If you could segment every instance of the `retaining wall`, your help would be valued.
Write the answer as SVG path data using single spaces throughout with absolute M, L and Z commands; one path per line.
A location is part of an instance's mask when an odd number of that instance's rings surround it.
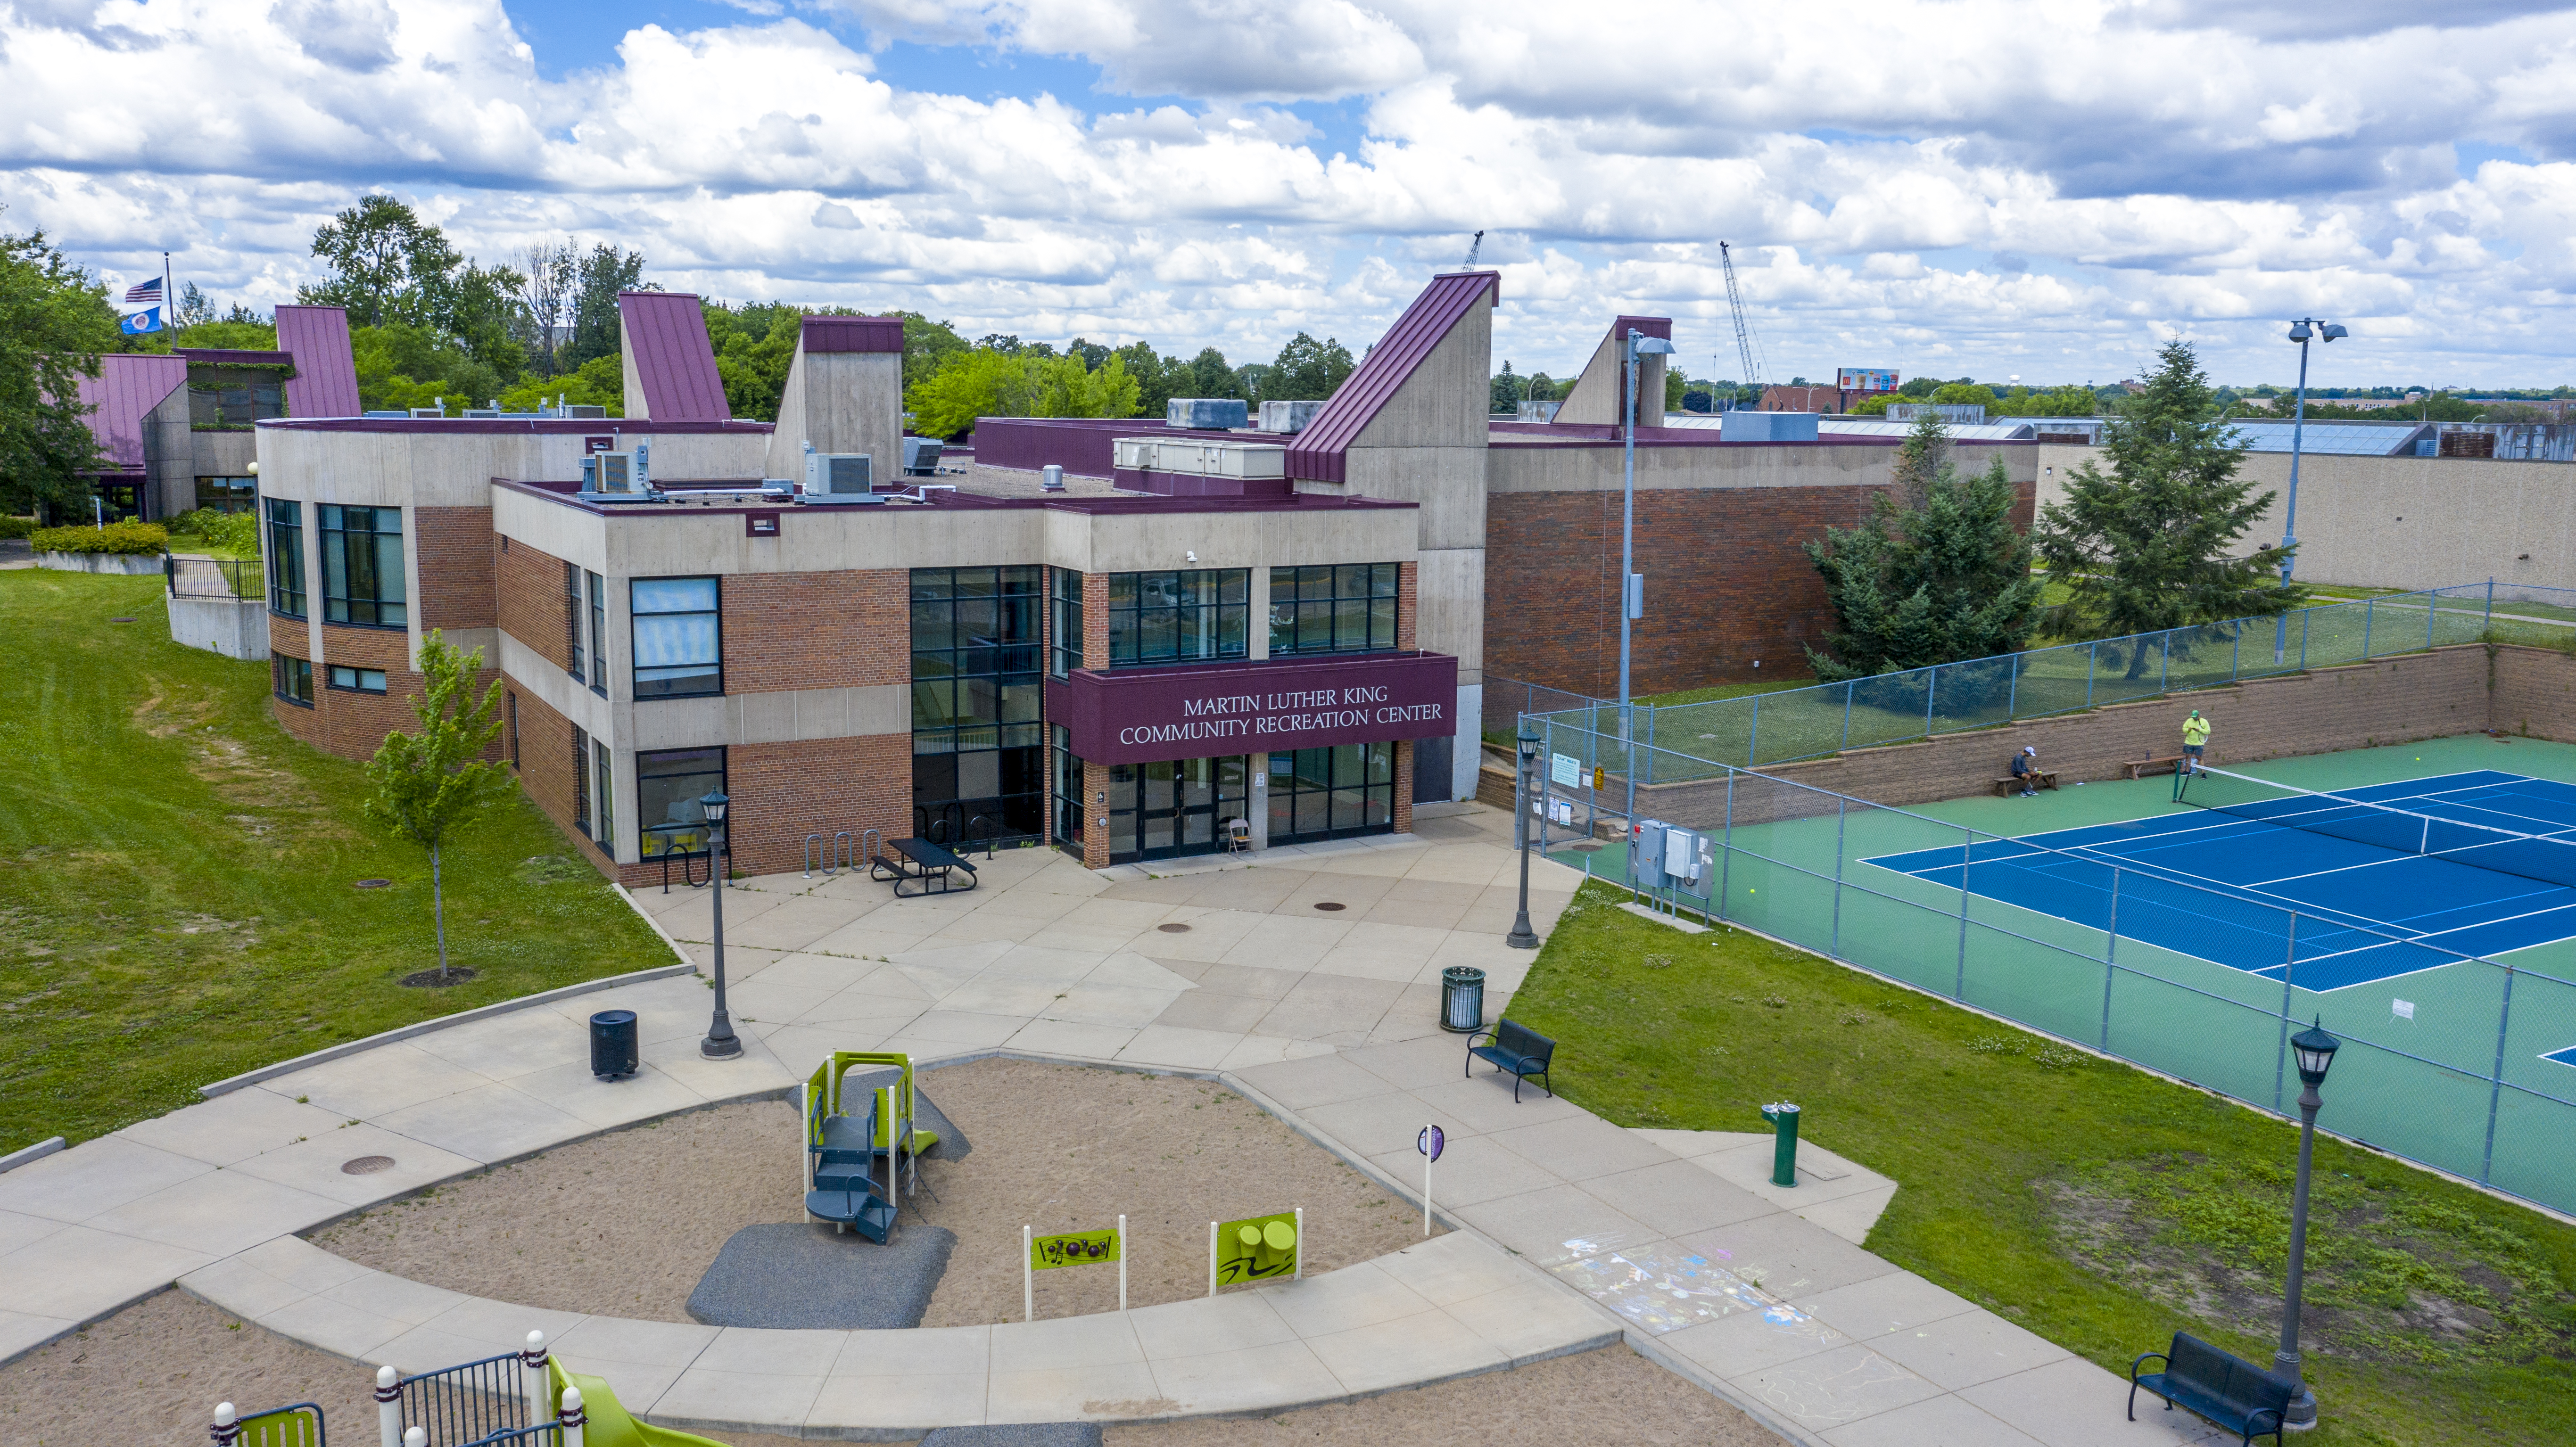
M 34 554 L 39 567 L 52 570 L 125 575 L 154 575 L 164 572 L 163 556 L 158 554 L 128 554 L 74 553 L 45 551 Z
M 244 661 L 265 662 L 270 658 L 265 600 L 174 596 L 167 600 L 172 641 Z

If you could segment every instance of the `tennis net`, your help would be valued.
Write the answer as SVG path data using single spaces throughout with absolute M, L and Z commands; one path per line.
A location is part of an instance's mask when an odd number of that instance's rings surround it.
M 2576 839 L 2530 834 L 2433 813 L 2420 812 L 2330 792 L 2312 790 L 2206 767 L 2189 773 L 2180 783 L 2179 801 L 2242 819 L 2344 839 L 2399 853 L 2435 858 L 2500 873 L 2576 887 Z

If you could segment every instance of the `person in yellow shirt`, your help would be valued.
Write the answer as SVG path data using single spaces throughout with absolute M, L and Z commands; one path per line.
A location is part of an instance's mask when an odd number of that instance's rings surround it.
M 2212 730 L 2211 722 L 2198 710 L 2194 708 L 2182 725 L 2184 762 L 2183 767 L 2196 773 L 2201 771 L 2204 750 Z

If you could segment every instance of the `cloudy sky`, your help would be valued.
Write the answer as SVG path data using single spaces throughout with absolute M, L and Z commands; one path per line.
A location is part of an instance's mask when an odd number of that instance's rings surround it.
M 0 0 L 0 228 L 44 227 L 83 261 L 120 280 L 175 266 L 225 302 L 292 299 L 316 223 L 370 187 L 404 196 L 487 261 L 548 235 L 637 246 L 662 285 L 720 296 L 921 309 L 968 332 L 1126 340 L 1261 359 L 1297 329 L 1370 340 L 1432 272 L 1457 265 L 1475 229 L 1505 280 L 1495 356 L 1563 374 L 1621 311 L 1672 314 L 1687 371 L 1738 375 L 1716 243 L 1732 241 L 1767 375 L 1825 377 L 1838 364 L 1995 379 L 2115 381 L 2176 333 L 2200 340 L 2222 381 L 2288 380 L 2296 363 L 2279 321 L 2303 311 L 2346 322 L 2354 337 L 2315 359 L 2318 384 L 2556 385 L 2576 377 L 2576 1 L 1879 0 L 1843 22 L 1827 7 L 1637 0 L 481 0 Z

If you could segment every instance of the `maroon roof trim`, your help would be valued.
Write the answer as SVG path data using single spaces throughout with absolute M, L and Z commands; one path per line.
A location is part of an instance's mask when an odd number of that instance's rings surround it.
M 808 316 L 802 319 L 801 343 L 804 351 L 812 353 L 900 353 L 904 350 L 902 318 L 898 317 Z
M 179 356 L 160 354 L 106 354 L 99 357 L 101 376 L 78 379 L 77 400 L 93 409 L 85 418 L 102 451 L 107 469 L 117 471 L 140 471 L 146 463 L 144 418 L 185 384 L 187 362 Z
M 279 346 L 294 357 L 298 374 L 285 385 L 289 415 L 299 418 L 355 417 L 364 410 L 355 373 L 350 334 L 345 311 L 341 307 L 281 305 L 275 309 Z
M 615 418 L 513 418 L 439 419 L 329 417 L 261 420 L 257 427 L 315 431 L 412 432 L 441 435 L 534 433 L 548 435 L 614 433 L 632 433 L 641 438 L 662 435 L 731 433 L 766 434 L 775 431 L 772 423 L 740 419 L 705 422 L 666 422 L 659 419 Z
M 624 343 L 644 394 L 640 411 L 652 419 L 679 422 L 723 421 L 731 416 L 698 299 L 695 294 L 627 291 L 619 294 Z
M 1436 276 L 1334 394 L 1325 407 L 1290 441 L 1286 470 L 1291 478 L 1345 482 L 1346 450 L 1458 322 L 1477 304 L 1499 300 L 1499 272 L 1479 271 Z
M 216 349 L 210 348 L 174 348 L 172 354 L 194 364 L 213 365 L 291 366 L 295 363 L 289 350 Z
M 930 509 L 1050 510 L 1099 515 L 1323 511 L 1327 509 L 1417 509 L 1419 504 L 1376 498 L 1347 498 L 1319 494 L 1243 497 L 1084 497 L 994 498 L 959 492 L 934 493 Z M 667 519 L 751 512 L 827 515 L 847 514 L 847 507 L 787 505 L 746 499 L 741 506 L 691 506 L 684 509 L 642 504 L 602 504 L 583 501 L 577 495 L 578 483 L 493 477 L 490 484 L 602 515 Z M 902 516 L 922 510 L 919 505 L 894 505 L 882 513 L 870 508 L 862 516 Z M 695 485 L 707 487 L 754 485 L 749 479 L 707 481 Z M 668 483 L 667 489 L 684 493 L 690 484 Z

